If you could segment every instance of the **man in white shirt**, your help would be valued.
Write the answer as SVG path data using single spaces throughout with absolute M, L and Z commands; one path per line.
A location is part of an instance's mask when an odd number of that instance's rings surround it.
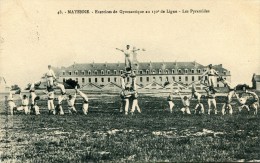
M 124 50 L 116 48 L 116 50 L 118 50 L 124 53 L 125 57 L 125 66 L 126 68 L 130 68 L 131 70 L 131 64 L 130 53 L 131 55 L 130 45 L 126 45 L 126 49 Z
M 11 115 L 13 115 L 14 111 L 16 108 L 16 104 L 14 102 L 13 96 L 11 92 L 10 93 L 7 99 L 8 103 L 8 107 L 10 111 Z
M 46 73 L 47 81 L 47 87 L 52 87 L 53 86 L 53 82 L 56 78 L 54 71 L 51 69 L 51 65 L 48 65 L 48 72 Z
M 30 114 L 30 111 L 28 106 L 29 104 L 29 100 L 27 96 L 25 95 L 22 96 L 20 92 L 20 97 L 22 101 L 22 102 L 21 108 L 24 110 L 25 114 Z
M 195 82 L 192 86 L 192 97 L 194 97 L 197 101 L 197 103 L 195 107 L 195 115 L 197 112 L 200 113 L 204 114 L 204 107 L 202 103 L 201 104 L 201 99 L 202 95 L 198 92 L 197 93 Z
M 214 67 L 212 65 L 211 63 L 208 67 L 209 69 L 203 73 L 201 79 L 203 79 L 203 75 L 204 76 L 208 75 L 208 82 L 209 86 L 208 84 L 209 88 L 211 86 L 214 90 L 215 82 L 215 76 L 218 76 L 218 74 L 216 70 L 212 68 Z
M 73 95 L 69 95 L 67 101 L 68 105 L 69 113 L 77 113 L 77 109 L 76 111 L 75 107 L 76 93 L 72 96 Z
M 49 114 L 55 114 L 54 101 L 54 89 L 52 88 L 48 88 L 48 92 L 42 91 L 47 94 L 47 98 L 48 98 L 47 104 L 49 112 Z

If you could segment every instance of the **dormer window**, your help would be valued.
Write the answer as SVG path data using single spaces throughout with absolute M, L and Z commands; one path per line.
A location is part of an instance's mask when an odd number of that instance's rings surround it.
M 120 70 L 120 74 L 123 74 L 123 70 Z
M 146 74 L 149 74 L 149 70 L 146 70 Z
M 109 75 L 110 74 L 110 70 L 107 70 L 107 74 Z
M 201 70 L 199 69 L 196 71 L 199 73 L 201 73 Z
M 181 69 L 178 69 L 178 73 L 181 73 Z
M 153 74 L 155 74 L 155 70 L 153 68 L 152 73 Z
M 116 75 L 117 74 L 117 70 L 114 70 L 114 74 Z
M 161 74 L 162 70 L 160 68 L 159 70 L 159 74 Z
M 143 71 L 141 70 L 138 72 L 141 74 L 143 74 Z
M 74 74 L 77 75 L 78 75 L 78 71 L 75 71 Z
M 85 71 L 84 70 L 81 71 L 83 76 L 84 74 L 85 76 Z
M 191 69 L 191 73 L 194 73 L 194 69 Z
M 89 75 L 91 75 L 91 71 L 89 69 L 88 74 Z
M 167 68 L 165 71 L 165 74 L 168 74 L 169 73 Z
M 98 75 L 98 71 L 96 69 L 94 72 L 95 75 Z
M 185 69 L 185 73 L 188 73 L 188 69 Z
M 104 75 L 104 70 L 101 70 L 101 75 Z
M 73 72 L 69 71 L 69 75 L 72 75 L 72 73 Z
M 173 70 L 172 68 L 172 74 L 176 73 L 175 72 L 174 68 Z

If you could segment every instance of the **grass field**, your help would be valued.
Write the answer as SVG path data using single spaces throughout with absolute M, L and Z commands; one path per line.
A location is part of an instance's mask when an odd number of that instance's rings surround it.
M 96 98 L 93 94 L 90 101 L 89 114 L 86 116 L 80 114 L 59 116 L 47 114 L 46 101 L 40 101 L 41 113 L 39 116 L 18 114 L 13 116 L 5 116 L 2 102 L 0 118 L 1 126 L 0 143 L 1 161 L 6 162 L 81 162 L 98 161 L 129 162 L 178 161 L 241 161 L 260 160 L 260 115 L 255 115 L 242 113 L 238 113 L 236 105 L 234 111 L 234 115 L 228 115 L 222 116 L 219 111 L 219 115 L 183 115 L 179 112 L 180 104 L 180 100 L 175 100 L 174 114 L 171 114 L 166 110 L 167 106 L 167 102 L 164 98 L 154 97 L 140 96 L 139 100 L 139 104 L 142 109 L 142 114 L 129 115 L 127 116 L 119 113 L 119 98 L 116 96 L 107 96 Z M 218 110 L 220 111 L 221 104 L 218 104 Z M 207 112 L 207 106 L 205 102 L 204 105 Z M 217 103 L 223 100 L 218 98 Z M 79 104 L 75 107 L 80 109 Z M 64 105 L 65 113 L 67 108 Z M 194 103 L 190 108 L 194 108 Z

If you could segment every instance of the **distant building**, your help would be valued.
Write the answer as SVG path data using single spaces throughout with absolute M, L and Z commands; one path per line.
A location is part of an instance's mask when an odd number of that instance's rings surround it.
M 202 65 L 196 62 L 140 62 L 135 65 L 134 70 L 137 76 L 137 83 L 140 87 L 144 87 L 149 88 L 151 83 L 155 83 L 163 86 L 167 83 L 178 83 L 184 85 L 188 85 L 195 81 L 200 80 L 202 74 L 207 70 L 207 66 Z M 87 63 L 79 64 L 75 63 L 68 67 L 62 67 L 56 75 L 59 77 L 59 81 L 61 82 L 71 78 L 72 79 L 78 81 L 79 85 L 82 87 L 90 83 L 95 84 L 95 86 L 102 87 L 106 86 L 105 88 L 111 85 L 111 83 L 117 85 L 115 86 L 120 86 L 120 76 L 125 70 L 125 63 Z M 214 65 L 213 68 L 222 76 L 228 81 L 231 81 L 231 76 L 230 71 L 222 67 L 222 63 L 218 65 Z M 224 87 L 223 83 L 215 81 L 217 83 L 216 87 Z M 207 83 L 207 76 L 204 76 L 205 84 Z M 128 83 L 130 80 L 128 77 L 127 79 Z
M 252 87 L 253 89 L 260 90 L 260 75 L 253 74 L 252 81 Z

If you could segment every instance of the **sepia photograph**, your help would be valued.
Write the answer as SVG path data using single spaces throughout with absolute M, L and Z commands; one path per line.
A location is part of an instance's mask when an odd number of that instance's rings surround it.
M 188 0 L 123 0 L 74 0 L 0 0 L 0 162 L 169 162 L 260 162 L 260 50 L 260 0 L 221 0 L 217 1 L 205 0 L 192 1 Z

